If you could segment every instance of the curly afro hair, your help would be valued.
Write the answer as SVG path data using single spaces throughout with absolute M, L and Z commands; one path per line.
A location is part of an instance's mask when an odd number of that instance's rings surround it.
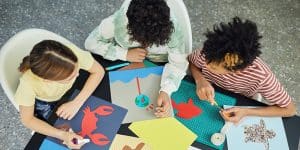
M 204 34 L 208 39 L 204 42 L 204 46 L 202 52 L 208 64 L 212 62 L 217 63 L 225 62 L 226 65 L 226 59 L 228 55 L 235 56 L 238 60 L 234 65 L 228 66 L 223 66 L 227 69 L 233 71 L 240 70 L 245 68 L 253 62 L 261 53 L 260 49 L 261 47 L 259 40 L 262 36 L 258 32 L 257 27 L 255 23 L 249 20 L 242 21 L 239 17 L 234 17 L 230 23 L 226 24 L 222 22 L 218 25 L 214 25 L 213 31 L 208 31 Z
M 132 0 L 129 6 L 128 10 L 126 14 L 128 18 L 128 25 L 127 27 L 129 31 L 128 34 L 132 36 L 130 40 L 139 42 L 143 47 L 151 46 L 154 44 L 159 45 L 163 45 L 168 43 L 171 35 L 174 29 L 172 21 L 170 19 L 170 10 L 167 4 L 164 0 Z

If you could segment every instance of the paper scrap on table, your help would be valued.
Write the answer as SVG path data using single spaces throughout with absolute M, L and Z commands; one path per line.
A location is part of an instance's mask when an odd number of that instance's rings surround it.
M 150 150 L 152 149 L 148 146 L 150 145 L 145 144 L 143 140 L 139 138 L 135 137 L 128 136 L 124 135 L 117 134 L 114 139 L 110 148 L 110 150 L 125 150 L 127 147 L 127 149 L 142 150 Z
M 188 150 L 201 150 L 201 149 L 191 146 L 189 146 Z

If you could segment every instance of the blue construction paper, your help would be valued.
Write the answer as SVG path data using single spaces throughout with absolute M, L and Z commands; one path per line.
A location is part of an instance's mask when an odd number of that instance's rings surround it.
M 79 133 L 81 130 L 82 120 L 84 116 L 83 110 L 88 107 L 90 107 L 90 110 L 93 111 L 97 108 L 104 105 L 113 107 L 113 111 L 110 115 L 104 116 L 100 116 L 99 114 L 95 114 L 96 118 L 98 118 L 98 120 L 96 123 L 97 128 L 96 129 L 92 131 L 92 135 L 96 134 L 100 134 L 99 133 L 104 135 L 108 138 L 110 142 L 108 144 L 100 146 L 95 144 L 91 141 L 91 142 L 84 145 L 81 149 L 84 150 L 99 149 L 104 150 L 108 150 L 125 116 L 128 110 L 118 106 L 106 101 L 96 97 L 92 96 L 91 95 L 88 99 L 80 109 L 73 119 L 69 121 L 60 118 L 55 122 L 54 126 L 56 127 L 63 124 L 69 124 L 75 133 Z M 60 143 L 62 142 L 57 139 L 49 137 L 46 138 L 48 139 L 59 144 L 62 144 Z M 79 92 L 77 89 L 73 94 L 72 97 L 74 98 Z M 91 140 L 91 137 L 87 136 L 86 136 L 82 138 L 87 138 Z M 93 124 L 93 121 L 89 122 L 87 123 L 89 124 Z
M 152 67 L 137 69 L 129 70 L 125 70 L 109 72 L 109 75 L 110 83 L 112 83 L 119 80 L 125 83 L 126 83 L 136 78 L 136 77 L 140 78 L 144 78 L 151 74 L 161 75 L 163 71 L 163 66 L 160 66 L 156 67 Z
M 196 94 L 196 89 L 195 84 L 190 83 L 185 81 L 182 81 L 178 91 L 174 92 L 171 97 L 176 103 L 176 104 L 183 103 L 187 103 L 190 98 L 192 99 L 195 106 L 199 107 L 202 111 L 202 113 L 194 118 L 188 119 L 181 118 L 175 115 L 176 119 L 178 120 L 188 128 L 196 134 L 199 136 L 196 140 L 196 141 L 207 145 L 212 147 L 216 149 L 223 149 L 224 144 L 223 144 L 219 146 L 214 145 L 210 140 L 212 135 L 217 132 L 221 132 L 220 131 L 224 124 L 224 120 L 223 119 L 220 115 L 219 113 L 219 109 L 217 107 L 213 106 L 208 102 L 203 100 L 200 100 Z M 236 99 L 232 97 L 225 95 L 221 93 L 215 92 L 215 99 L 219 106 L 228 105 L 235 105 L 236 101 Z M 174 107 L 174 115 L 175 113 L 176 115 L 177 111 Z
M 54 142 L 47 139 L 45 139 L 41 145 L 39 149 L 40 150 L 69 150 L 69 149 L 65 147 L 60 144 L 58 144 Z

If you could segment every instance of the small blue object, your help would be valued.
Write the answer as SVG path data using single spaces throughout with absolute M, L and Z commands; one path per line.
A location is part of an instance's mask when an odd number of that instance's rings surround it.
M 106 70 L 109 70 L 107 71 L 119 68 L 126 66 L 127 66 L 131 63 L 121 63 L 123 64 L 113 65 L 115 66 L 106 67 Z
M 149 101 L 150 101 L 149 97 L 143 94 L 141 94 L 137 96 L 135 100 L 135 104 L 139 107 L 142 107 L 143 108 L 148 106 L 149 105 Z

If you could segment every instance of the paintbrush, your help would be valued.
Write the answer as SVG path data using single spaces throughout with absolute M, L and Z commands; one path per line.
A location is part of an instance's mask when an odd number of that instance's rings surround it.
M 211 104 L 220 110 L 223 110 L 223 108 L 219 106 L 217 102 L 214 100 L 213 104 L 212 102 Z

